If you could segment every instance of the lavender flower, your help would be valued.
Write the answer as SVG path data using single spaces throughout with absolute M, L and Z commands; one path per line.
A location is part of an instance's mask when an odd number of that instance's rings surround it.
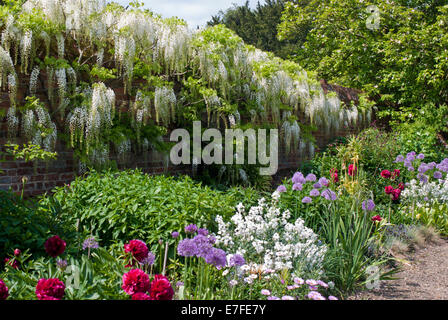
M 316 176 L 313 174 L 311 173 L 306 176 L 306 181 L 311 182 L 313 182 L 317 180 Z
M 83 243 L 83 250 L 87 249 L 88 248 L 95 249 L 99 247 L 98 242 L 96 242 L 94 237 L 88 237 Z
M 296 191 L 301 191 L 303 189 L 303 185 L 300 183 L 295 183 L 292 187 L 293 190 Z
M 312 201 L 313 200 L 309 197 L 307 196 L 302 199 L 302 203 L 311 203 Z
M 241 266 L 245 264 L 245 260 L 244 257 L 238 254 L 235 254 L 231 256 L 229 260 L 230 264 L 230 266 Z
M 369 199 L 370 200 L 363 201 L 362 204 L 362 209 L 365 211 L 373 211 L 375 208 L 375 202 L 374 204 L 373 200 Z
M 180 240 L 177 250 L 179 255 L 186 257 L 190 257 L 196 255 L 198 251 L 196 244 L 193 240 L 194 239 L 185 239 L 181 241 Z
M 193 234 L 197 232 L 198 230 L 197 226 L 194 224 L 190 224 L 185 227 L 185 232 L 188 233 Z
M 285 186 L 283 185 L 281 185 L 275 190 L 279 193 L 286 192 L 287 190 Z
M 310 192 L 310 196 L 312 197 L 319 196 L 320 194 L 319 190 L 315 189 L 312 189 Z

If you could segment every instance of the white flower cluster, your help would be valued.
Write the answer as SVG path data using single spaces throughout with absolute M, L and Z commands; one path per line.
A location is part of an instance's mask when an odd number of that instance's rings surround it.
M 416 179 L 412 179 L 407 185 L 402 194 L 403 199 L 409 202 L 414 202 L 418 205 L 422 205 L 423 203 L 428 202 L 448 203 L 448 180 L 443 180 L 433 181 L 425 183 L 421 181 L 417 181 Z
M 268 204 L 264 198 L 259 199 L 258 206 L 251 207 L 247 214 L 243 205 L 238 204 L 236 213 L 227 224 L 219 215 L 216 219 L 219 229 L 216 239 L 216 244 L 222 246 L 227 252 L 242 255 L 246 260 L 246 265 L 257 264 L 259 268 L 277 271 L 288 269 L 303 271 L 319 271 L 327 249 L 325 245 L 318 245 L 318 237 L 311 229 L 306 227 L 302 219 L 298 219 L 293 223 L 288 222 L 290 215 L 290 211 L 280 212 L 276 205 L 278 197 L 274 194 L 272 203 Z

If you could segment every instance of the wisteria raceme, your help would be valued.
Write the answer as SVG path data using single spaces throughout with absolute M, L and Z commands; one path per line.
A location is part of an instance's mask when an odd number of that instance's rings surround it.
M 157 87 L 155 91 L 155 96 L 154 103 L 156 115 L 156 120 L 158 123 L 162 122 L 163 124 L 168 125 L 175 120 L 175 116 L 176 96 L 173 89 L 169 87 Z
M 31 95 L 34 95 L 36 93 L 37 83 L 40 71 L 39 67 L 37 66 L 35 66 L 32 71 L 30 77 L 29 91 Z

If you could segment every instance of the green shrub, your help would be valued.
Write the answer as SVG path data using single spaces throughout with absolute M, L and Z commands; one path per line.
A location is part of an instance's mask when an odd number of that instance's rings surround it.
M 254 201 L 257 197 L 255 192 L 250 189 L 234 188 L 228 193 L 213 190 L 193 181 L 189 176 L 177 178 L 162 176 L 151 176 L 143 174 L 138 170 L 116 172 L 108 171 L 104 173 L 93 171 L 85 178 L 79 177 L 68 186 L 56 188 L 55 193 L 52 197 L 46 196 L 41 201 L 41 207 L 45 207 L 53 197 L 60 203 L 64 220 L 74 225 L 79 225 L 79 231 L 85 236 L 92 234 L 102 240 L 102 245 L 106 245 L 116 241 L 124 241 L 139 238 L 150 244 L 156 242 L 160 239 L 167 239 L 172 231 L 179 231 L 189 224 L 194 223 L 214 231 L 214 217 L 219 214 L 228 217 L 233 214 L 235 205 L 239 202 Z
M 38 255 L 44 252 L 44 248 L 43 244 L 50 235 L 57 234 L 67 239 L 71 238 L 69 227 L 59 219 L 59 213 L 54 202 L 49 201 L 47 207 L 43 211 L 39 210 L 35 203 L 31 202 L 25 202 L 11 192 L 0 190 L 0 259 L 2 259 L 16 248 L 25 249 L 30 249 L 31 252 Z

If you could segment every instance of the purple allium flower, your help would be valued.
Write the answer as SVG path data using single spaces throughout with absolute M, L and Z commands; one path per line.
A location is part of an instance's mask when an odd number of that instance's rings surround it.
M 425 164 L 427 163 L 421 163 L 421 164 L 418 169 L 419 174 L 420 173 L 424 173 L 429 170 L 429 167 Z
M 180 281 L 179 280 L 176 284 L 176 287 L 179 287 L 184 286 L 184 282 Z
M 395 160 L 395 163 L 403 162 L 404 160 L 404 156 L 402 155 L 398 155 Z
M 153 252 L 148 252 L 148 256 L 138 263 L 140 263 L 142 265 L 146 265 L 150 266 L 154 264 L 155 258 L 155 254 L 151 253 Z
M 327 186 L 329 185 L 329 181 L 326 177 L 322 177 L 319 179 L 319 183 L 323 186 Z
M 321 196 L 325 198 L 327 200 L 331 200 L 331 193 L 329 189 L 325 189 L 325 190 L 321 192 Z
M 297 191 L 301 191 L 303 189 L 303 185 L 300 183 L 296 183 L 292 186 L 292 190 Z
M 185 232 L 188 233 L 193 234 L 197 232 L 198 230 L 197 226 L 194 224 L 190 224 L 185 227 Z
M 424 201 L 428 202 L 429 200 L 429 199 L 426 195 L 424 198 Z
M 415 170 L 413 166 L 408 166 L 407 169 L 408 167 L 408 171 L 414 171 Z
M 198 234 L 192 239 L 197 249 L 196 254 L 199 258 L 200 257 L 206 258 L 212 249 L 213 249 L 212 245 L 209 240 L 208 237 L 200 234 Z
M 442 173 L 439 171 L 435 171 L 433 176 L 434 176 L 435 179 L 441 179 L 442 177 Z
M 375 208 L 375 204 L 372 199 L 368 199 L 370 200 L 363 201 L 362 204 L 362 209 L 365 211 L 373 211 Z
M 312 189 L 310 192 L 310 196 L 312 197 L 319 196 L 320 194 L 319 190 L 315 189 Z
M 198 251 L 196 244 L 193 240 L 194 239 L 185 239 L 181 241 L 180 240 L 177 250 L 179 255 L 186 257 L 190 257 L 196 255 Z
M 58 259 L 56 263 L 58 268 L 63 269 L 65 269 L 67 266 L 68 265 L 67 260 Z
M 306 176 L 306 181 L 311 182 L 313 182 L 317 180 L 317 177 L 313 174 L 311 173 Z
M 318 189 L 322 188 L 322 185 L 318 182 L 314 184 L 313 187 L 313 188 Z
M 282 300 L 278 297 L 274 296 L 271 296 L 267 297 L 267 300 Z
M 313 200 L 309 197 L 307 196 L 302 199 L 302 203 L 311 203 L 312 201 Z
M 293 176 L 291 180 L 293 184 L 299 183 L 302 184 L 306 182 L 306 180 L 301 172 L 296 172 Z
M 284 295 L 282 298 L 282 300 L 295 300 L 297 299 L 293 297 L 288 295 Z
M 212 248 L 208 253 L 206 257 L 205 258 L 206 263 L 214 265 L 216 267 L 225 267 L 227 262 L 226 258 L 226 254 L 224 250 L 216 248 Z
M 425 158 L 425 155 L 421 153 L 417 155 L 417 159 L 422 160 Z
M 283 185 L 281 185 L 275 190 L 279 193 L 286 192 L 287 190 L 285 186 Z
M 83 250 L 87 249 L 88 248 L 95 249 L 99 247 L 98 242 L 96 242 L 94 237 L 88 237 L 83 243 Z
M 428 182 L 428 176 L 425 175 L 421 173 L 420 172 L 417 176 L 417 178 L 421 181 L 419 182 L 426 183 Z
M 203 228 L 199 228 L 198 230 L 198 234 L 201 235 L 206 236 L 210 233 L 209 232 L 207 229 Z
M 172 238 L 174 238 L 174 239 L 178 237 L 179 236 L 179 232 L 175 231 L 171 233 Z
M 415 160 L 416 152 L 413 151 L 413 152 L 408 153 L 406 157 L 406 159 L 410 161 L 414 161 Z
M 212 235 L 208 237 L 208 239 L 209 243 L 213 245 L 216 241 L 216 238 Z
M 261 292 L 262 295 L 269 296 L 271 295 L 271 292 L 267 289 L 262 289 Z
M 431 162 L 427 164 L 427 166 L 429 169 L 430 170 L 434 169 L 435 168 L 437 164 L 435 162 Z
M 230 266 L 241 266 L 245 264 L 245 260 L 244 257 L 239 254 L 235 254 L 231 256 L 229 260 L 230 264 Z
M 339 300 L 337 297 L 333 296 L 329 296 L 328 299 L 329 300 Z

